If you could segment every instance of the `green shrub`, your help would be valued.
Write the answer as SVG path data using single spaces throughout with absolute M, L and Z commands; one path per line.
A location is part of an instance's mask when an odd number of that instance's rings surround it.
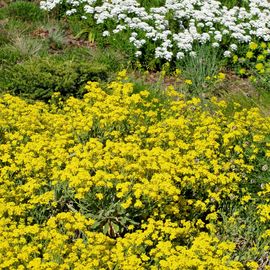
M 61 61 L 49 58 L 36 58 L 6 69 L 3 74 L 0 74 L 1 79 L 4 86 L 2 90 L 11 92 L 16 95 L 20 95 L 27 98 L 48 101 L 53 93 L 54 92 L 59 92 L 64 96 L 68 96 L 73 95 L 79 97 L 82 93 L 81 86 L 89 80 L 93 81 L 97 80 L 106 79 L 107 75 L 105 66 L 95 64 L 90 62 L 88 63 L 83 63 L 68 61 Z
M 37 21 L 41 20 L 45 18 L 45 15 L 44 11 L 41 10 L 38 5 L 31 2 L 19 1 L 18 2 L 14 2 L 9 5 L 8 8 L 8 15 L 11 17 L 24 21 Z
M 127 65 L 128 60 L 126 55 L 124 55 L 122 51 L 109 47 L 105 49 L 103 48 L 90 48 L 90 49 L 86 47 L 69 47 L 67 46 L 62 52 L 62 53 L 55 56 L 57 58 L 62 60 L 81 61 L 81 59 L 85 59 L 83 60 L 86 61 L 96 62 L 106 66 L 108 71 L 113 72 L 118 71 L 123 69 L 128 66 Z
M 93 58 L 94 60 L 107 66 L 108 66 L 109 70 L 111 71 L 115 71 L 123 69 L 128 64 L 127 61 L 128 61 L 127 57 L 121 50 L 117 50 L 113 48 L 110 47 L 105 50 L 99 49 L 98 48 L 95 52 L 94 50 Z
M 2 46 L 6 44 L 10 43 L 10 38 L 8 32 L 3 29 L 0 28 L 0 46 Z
M 7 16 L 7 8 L 5 7 L 1 7 L 0 10 L 0 20 L 2 20 L 6 18 Z
M 84 59 L 84 61 L 93 61 L 93 50 L 86 47 L 77 47 L 67 46 L 62 52 L 54 56 L 58 59 L 63 60 L 79 61 L 82 59 Z M 99 61 L 94 61 L 97 62 Z
M 23 58 L 19 51 L 14 47 L 10 45 L 5 45 L 0 48 L 0 65 L 11 65 L 15 64 Z

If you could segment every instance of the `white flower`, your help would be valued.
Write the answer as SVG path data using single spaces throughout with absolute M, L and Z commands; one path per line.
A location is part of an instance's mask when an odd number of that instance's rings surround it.
M 227 58 L 231 57 L 231 52 L 229 51 L 225 51 L 224 53 L 224 57 L 228 57 Z
M 201 22 L 197 24 L 197 26 L 202 28 L 203 26 L 204 28 L 204 23 Z
M 142 52 L 141 51 L 137 51 L 135 54 L 135 57 L 138 57 L 142 55 Z
M 105 37 L 110 36 L 110 35 L 109 31 L 104 31 L 102 35 Z
M 232 51 L 237 51 L 237 47 L 238 48 L 236 44 L 232 44 L 231 43 L 230 48 Z
M 75 13 L 76 13 L 77 10 L 76 9 L 73 9 L 66 11 L 66 15 L 69 16 Z
M 218 34 L 214 36 L 214 38 L 215 40 L 220 42 L 222 39 L 222 35 L 220 34 Z
M 266 0 L 251 0 L 247 1 L 247 8 L 239 7 L 228 8 L 216 0 L 166 0 L 164 5 L 160 7 L 155 7 L 148 10 L 141 6 L 137 0 L 104 0 L 100 1 L 94 0 L 66 0 L 65 4 L 69 7 L 66 15 L 71 15 L 77 12 L 78 7 L 85 12 L 81 18 L 86 19 L 89 15 L 95 20 L 96 24 L 105 24 L 109 21 L 114 21 L 115 27 L 109 29 L 111 34 L 123 31 L 131 31 L 130 41 L 137 49 L 141 48 L 145 43 L 155 45 L 155 55 L 152 56 L 170 61 L 174 57 L 181 59 L 187 54 L 193 50 L 194 44 L 202 44 L 209 43 L 214 47 L 221 46 L 226 35 L 226 40 L 231 40 L 227 47 L 227 51 L 223 52 L 225 57 L 229 57 L 233 51 L 237 50 L 237 44 L 248 43 L 253 39 L 258 39 L 270 41 L 270 3 Z M 65 2 L 62 0 L 46 0 L 40 2 L 40 7 L 45 10 L 49 11 Z M 173 32 L 171 21 L 179 26 L 178 31 Z M 102 35 L 107 36 L 108 34 L 105 30 Z M 167 19 L 170 14 L 170 21 Z M 139 38 L 137 32 L 140 34 Z
M 93 14 L 94 12 L 94 8 L 89 5 L 85 5 L 87 6 L 84 6 L 84 9 L 85 13 Z
M 131 34 L 131 38 L 132 37 L 136 38 L 138 34 L 136 32 L 132 32 Z
M 176 57 L 178 60 L 183 59 L 185 55 L 184 54 L 183 52 L 178 52 L 176 56 Z

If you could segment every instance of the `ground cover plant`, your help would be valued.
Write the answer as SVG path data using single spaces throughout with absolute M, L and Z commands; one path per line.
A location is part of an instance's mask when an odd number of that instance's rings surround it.
M 89 80 L 106 80 L 107 76 L 107 71 L 106 66 L 99 64 L 89 62 L 88 64 L 74 61 L 63 61 L 52 58 L 39 58 L 26 61 L 22 64 L 18 64 L 10 68 L 6 68 L 2 73 L 3 89 L 17 95 L 36 100 L 43 100 L 48 101 L 54 92 L 60 92 L 64 96 L 78 96 L 83 94 L 83 90 L 81 87 Z
M 197 0 L 191 1 L 181 0 L 159 1 L 41 1 L 40 5 L 42 9 L 50 12 L 58 10 L 57 16 L 68 21 L 79 38 L 85 38 L 91 43 L 101 48 L 110 48 L 123 52 L 133 70 L 139 66 L 143 71 L 164 72 L 164 64 L 166 68 L 166 75 L 170 76 L 180 69 L 182 75 L 180 81 L 184 82 L 184 87 L 180 87 L 180 91 L 185 91 L 189 94 L 194 94 L 204 98 L 205 93 L 220 95 L 227 95 L 226 91 L 215 89 L 215 80 L 219 73 L 229 73 L 233 69 L 231 64 L 234 57 L 248 50 L 249 45 L 255 42 L 268 42 L 270 37 L 269 16 L 270 4 L 267 0 L 261 1 L 252 0 L 248 1 L 219 1 L 213 0 L 203 1 Z M 260 79 L 256 86 L 256 92 L 262 92 L 268 89 L 266 74 L 256 76 Z M 269 49 L 264 51 L 269 55 Z
M 197 97 L 187 101 L 171 87 L 158 97 L 146 90 L 137 90 L 132 83 L 122 81 L 126 75 L 124 71 L 119 74 L 119 79 L 102 88 L 97 82 L 89 82 L 86 87 L 87 92 L 81 100 L 71 97 L 64 102 L 57 92 L 49 104 L 38 102 L 30 104 L 20 98 L 6 94 L 0 99 L 1 143 L 0 147 L 1 177 L 1 228 L 0 269 L 200 269 L 269 269 L 269 193 L 270 119 L 260 115 L 258 109 L 236 109 L 231 117 L 226 115 L 226 102 L 214 99 L 204 106 Z
M 114 71 L 124 67 L 123 62 L 126 65 L 125 57 L 117 50 L 97 48 L 86 42 L 75 37 L 71 23 L 67 24 L 64 20 L 57 20 L 48 16 L 48 14 L 40 9 L 38 3 L 19 1 L 6 4 L 0 8 L 0 92 L 7 92 L 33 99 L 48 100 L 53 92 L 58 91 L 65 95 L 70 95 L 79 96 L 83 86 L 88 80 L 106 80 Z
M 269 29 L 269 2 L 253 0 L 190 1 L 182 0 L 130 0 L 46 1 L 38 2 L 12 1 L 0 1 L 0 269 L 169 269 L 243 269 L 270 270 L 270 189 L 269 185 L 270 167 L 270 152 Z
M 181 0 L 153 1 L 138 1 L 134 0 L 124 1 L 58 1 L 50 1 L 41 1 L 41 8 L 49 11 L 59 6 L 63 6 L 67 9 L 66 14 L 69 16 L 78 16 L 85 20 L 91 40 L 103 36 L 103 40 L 107 40 L 113 44 L 115 43 L 130 54 L 151 66 L 156 66 L 165 61 L 177 62 L 184 58 L 187 54 L 195 55 L 194 45 L 210 43 L 214 48 L 220 48 L 225 57 L 230 57 L 233 52 L 238 50 L 243 43 L 247 43 L 254 39 L 262 39 L 268 42 L 270 38 L 269 25 L 269 14 L 270 6 L 269 2 L 265 0 L 261 1 L 253 0 L 239 2 L 237 5 L 229 6 L 219 1 L 213 0 L 204 1 L 198 0 L 191 1 Z

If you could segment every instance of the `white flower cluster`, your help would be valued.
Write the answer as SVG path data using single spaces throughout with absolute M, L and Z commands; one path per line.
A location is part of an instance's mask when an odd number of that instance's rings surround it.
M 70 15 L 76 12 L 77 6 L 83 6 L 85 14 L 85 16 L 92 16 L 95 20 L 97 24 L 105 24 L 109 20 L 114 20 L 118 26 L 114 29 L 106 30 L 102 36 L 108 36 L 123 31 L 127 31 L 131 33 L 129 41 L 136 47 L 136 57 L 142 56 L 141 48 L 150 42 L 155 44 L 155 57 L 161 59 L 172 60 L 174 56 L 178 59 L 183 58 L 186 54 L 192 52 L 194 44 L 201 44 L 210 43 L 214 47 L 227 46 L 224 56 L 229 58 L 232 53 L 238 49 L 238 44 L 243 43 L 247 43 L 254 39 L 261 39 L 265 41 L 270 41 L 270 3 L 266 0 L 249 0 L 249 5 L 248 9 L 236 6 L 230 9 L 222 5 L 218 0 L 166 0 L 165 5 L 161 7 L 156 7 L 152 8 L 148 11 L 135 0 L 105 0 L 97 2 L 97 0 L 66 0 L 71 7 L 67 14 Z M 63 0 L 47 0 L 40 3 L 42 9 L 51 10 L 57 5 L 61 4 Z

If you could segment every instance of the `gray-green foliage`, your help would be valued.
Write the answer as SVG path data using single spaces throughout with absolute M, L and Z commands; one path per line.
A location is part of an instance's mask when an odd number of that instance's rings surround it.
M 196 55 L 192 55 L 185 57 L 180 67 L 183 69 L 183 74 L 186 79 L 192 80 L 192 88 L 194 88 L 194 91 L 200 92 L 204 91 L 206 87 L 205 83 L 206 77 L 215 75 L 219 70 L 222 63 L 217 49 L 213 48 L 209 45 L 202 45 L 194 48 Z
M 27 58 L 28 57 L 37 56 L 46 53 L 47 49 L 46 44 L 41 40 L 32 38 L 28 36 L 19 35 L 13 37 L 12 40 L 13 47 L 23 56 Z
M 65 36 L 65 32 L 60 25 L 56 24 L 49 24 L 45 26 L 44 30 L 47 31 L 48 34 L 47 39 L 50 47 L 54 49 L 61 49 L 65 46 L 66 42 Z

